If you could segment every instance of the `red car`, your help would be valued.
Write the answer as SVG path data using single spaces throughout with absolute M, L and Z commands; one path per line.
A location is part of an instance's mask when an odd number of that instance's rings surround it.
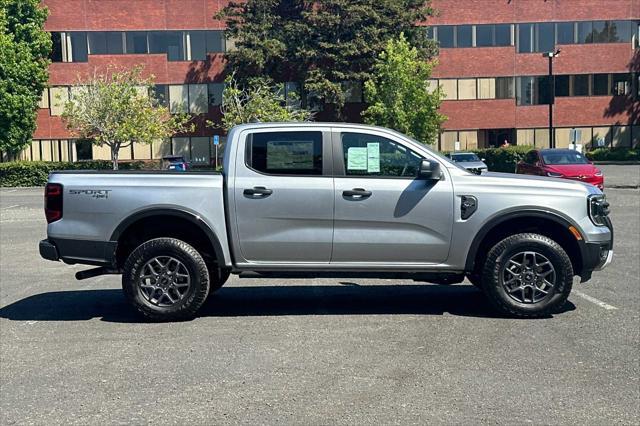
M 545 176 L 575 180 L 591 184 L 602 190 L 604 189 L 604 179 L 603 172 L 589 161 L 584 155 L 577 151 L 568 149 L 543 149 L 530 151 L 522 161 L 517 164 L 516 173 L 520 174 L 524 174 Z

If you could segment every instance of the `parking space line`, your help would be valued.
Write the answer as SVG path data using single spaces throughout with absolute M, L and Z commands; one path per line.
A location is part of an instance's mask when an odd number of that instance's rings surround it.
M 616 307 L 606 303 L 598 299 L 583 293 L 579 291 L 574 290 L 573 293 L 588 301 L 593 303 L 605 309 L 606 310 L 617 310 L 618 308 Z
M 0 209 L 2 210 L 7 210 L 12 208 L 19 207 L 19 205 L 11 205 L 13 206 L 10 206 L 6 207 Z

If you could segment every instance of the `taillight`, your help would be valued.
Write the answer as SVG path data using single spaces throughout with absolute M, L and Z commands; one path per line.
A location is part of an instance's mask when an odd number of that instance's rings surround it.
M 63 188 L 61 184 L 52 183 L 48 183 L 45 188 L 45 213 L 47 224 L 61 219 L 63 214 Z

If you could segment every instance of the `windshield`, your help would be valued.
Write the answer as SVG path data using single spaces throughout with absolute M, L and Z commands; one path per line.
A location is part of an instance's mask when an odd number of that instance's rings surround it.
M 480 160 L 476 154 L 470 153 L 464 153 L 460 154 L 451 154 L 451 159 L 456 162 L 479 162 Z
M 577 164 L 588 164 L 589 162 L 582 154 L 576 151 L 568 150 L 564 151 L 542 151 L 541 155 L 545 164 L 552 165 Z

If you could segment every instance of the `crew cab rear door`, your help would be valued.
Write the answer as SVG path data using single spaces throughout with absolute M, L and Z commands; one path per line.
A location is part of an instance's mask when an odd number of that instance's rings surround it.
M 233 179 L 233 200 L 235 204 L 236 238 L 239 250 L 235 252 L 237 263 L 265 264 L 288 263 L 328 263 L 331 255 L 333 230 L 334 188 L 332 173 L 330 128 L 315 127 L 298 128 L 284 126 L 280 128 L 258 128 L 244 132 L 236 146 L 235 175 Z
M 437 264 L 447 260 L 451 240 L 453 219 L 453 188 L 448 172 L 443 168 L 443 179 L 431 181 L 417 178 L 417 171 L 426 153 L 417 150 L 397 135 L 372 129 L 333 128 L 335 190 L 335 218 L 333 252 L 331 263 L 375 263 L 387 266 L 406 264 Z

